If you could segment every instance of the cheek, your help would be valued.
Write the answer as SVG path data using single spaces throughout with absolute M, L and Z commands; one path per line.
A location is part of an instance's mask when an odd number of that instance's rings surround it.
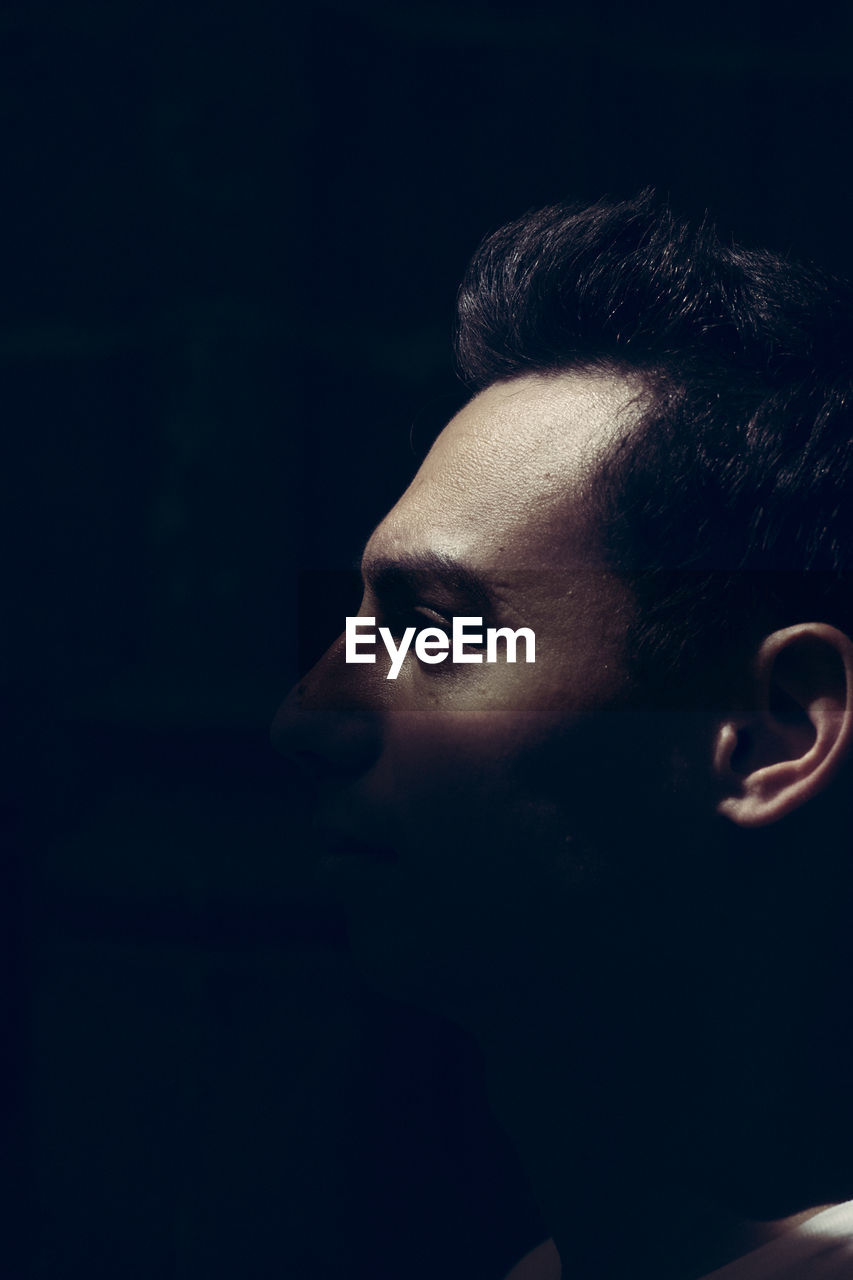
M 416 808 L 428 803 L 442 811 L 456 808 L 488 824 L 490 805 L 505 813 L 521 803 L 565 803 L 570 811 L 606 787 L 612 787 L 618 767 L 619 743 L 612 717 L 567 716 L 559 707 L 537 706 L 532 698 L 525 705 L 503 708 L 413 713 L 390 716 L 384 731 L 382 753 L 375 770 L 376 781 L 385 791 L 384 799 L 395 806 L 408 800 Z
M 625 724 L 610 717 L 560 722 L 559 732 L 542 716 L 490 712 L 475 715 L 398 717 L 388 727 L 383 754 L 371 776 L 371 801 L 391 816 L 399 857 L 352 886 L 349 903 L 353 942 L 376 982 L 408 997 L 459 999 L 473 1007 L 490 992 L 522 988 L 547 992 L 551 977 L 564 991 L 577 984 L 591 989 L 607 966 L 615 964 L 630 934 L 631 916 L 623 920 L 617 905 L 626 895 L 642 816 L 624 800 L 622 743 L 629 756 L 634 750 Z
M 533 718 L 502 710 L 430 713 L 397 716 L 387 725 L 382 756 L 376 771 L 378 784 L 385 789 L 385 801 L 413 821 L 419 813 L 450 825 L 446 837 L 463 825 L 467 836 L 486 825 L 495 806 L 505 812 L 512 804 L 525 757 L 539 738 Z
M 375 778 L 379 806 L 393 813 L 403 862 L 438 893 L 451 891 L 470 904 L 479 891 L 495 903 L 529 902 L 533 897 L 571 895 L 581 888 L 607 885 L 611 890 L 646 877 L 665 816 L 654 810 L 653 801 L 661 789 L 660 732 L 631 713 L 613 711 L 569 718 L 558 713 L 553 720 L 541 707 L 536 714 L 504 711 L 402 717 L 390 727 Z
M 579 723 L 575 734 L 564 724 L 558 738 L 546 730 L 541 717 L 495 712 L 438 717 L 418 716 L 398 721 L 388 734 L 382 759 L 374 775 L 374 799 L 392 816 L 400 852 L 400 872 L 422 901 L 441 900 L 445 911 L 455 902 L 461 916 L 490 914 L 496 922 L 513 918 L 519 908 L 574 886 L 593 868 L 592 833 L 609 773 L 586 753 L 587 727 Z

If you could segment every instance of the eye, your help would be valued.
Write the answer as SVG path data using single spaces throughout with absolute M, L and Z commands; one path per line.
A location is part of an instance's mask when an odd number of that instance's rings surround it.
M 418 604 L 411 609 L 411 619 L 409 625 L 415 624 L 420 630 L 427 626 L 443 631 L 447 636 L 452 641 L 452 618 L 447 617 L 428 606 Z
M 452 641 L 452 619 L 440 613 L 428 606 L 411 604 L 385 610 L 384 615 L 384 625 L 388 626 L 395 639 L 401 638 L 407 628 L 414 627 L 417 633 L 427 627 L 439 629 Z
M 442 631 L 448 637 L 448 641 L 452 646 L 453 640 L 453 625 L 454 615 L 447 616 L 428 606 L 421 605 L 412 607 L 408 625 L 416 625 L 420 631 L 426 626 Z M 481 630 L 483 642 L 478 644 L 466 640 L 462 650 L 465 654 L 485 651 L 485 622 Z
M 410 602 L 401 602 L 396 606 L 386 608 L 383 612 L 382 625 L 387 626 L 396 640 L 401 639 L 407 628 L 415 627 L 416 634 L 427 628 L 442 632 L 448 638 L 449 656 L 453 641 L 453 614 L 444 613 L 430 605 Z M 482 629 L 483 643 L 475 645 L 467 640 L 462 651 L 468 653 L 485 651 L 485 633 L 486 627 L 485 619 Z M 452 666 L 451 662 L 441 666 Z

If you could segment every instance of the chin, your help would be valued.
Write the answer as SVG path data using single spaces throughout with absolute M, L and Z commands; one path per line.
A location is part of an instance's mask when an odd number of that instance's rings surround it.
M 493 974 L 477 977 L 459 954 L 453 954 L 422 937 L 401 919 L 396 927 L 387 920 L 379 921 L 349 911 L 347 915 L 347 931 L 354 963 L 367 984 L 382 996 L 440 1015 L 468 1029 L 473 1029 L 480 1023 L 479 1015 L 494 982 Z

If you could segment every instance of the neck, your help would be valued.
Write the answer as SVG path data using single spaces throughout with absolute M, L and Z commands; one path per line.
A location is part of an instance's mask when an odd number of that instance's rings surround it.
M 553 1043 L 547 1046 L 521 1038 L 510 1051 L 494 1052 L 494 1044 L 485 1050 L 491 1102 L 515 1146 L 560 1254 L 565 1277 L 575 1280 L 609 1280 L 626 1276 L 659 1280 L 696 1280 L 792 1229 L 827 1206 L 811 1206 L 790 1217 L 758 1222 L 729 1209 L 695 1188 L 657 1148 L 654 1132 L 635 1120 L 619 1124 L 620 1102 L 615 1103 L 607 1085 L 583 1084 Z M 636 1116 L 626 1103 L 625 1116 Z

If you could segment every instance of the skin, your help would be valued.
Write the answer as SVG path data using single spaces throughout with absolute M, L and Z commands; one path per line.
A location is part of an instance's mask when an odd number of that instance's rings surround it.
M 605 563 L 585 499 L 595 488 L 597 459 L 640 418 L 641 388 L 623 376 L 577 371 L 556 376 L 527 376 L 491 386 L 474 398 L 444 430 L 410 486 L 370 538 L 363 557 L 365 592 L 360 614 L 394 630 L 445 624 L 455 614 L 483 616 L 485 625 L 533 628 L 537 662 L 426 666 L 410 654 L 394 682 L 380 648 L 376 665 L 346 664 L 342 636 L 285 702 L 273 727 L 278 746 L 313 780 L 320 837 L 362 968 L 381 989 L 451 1015 L 468 1028 L 482 1046 L 494 1107 L 514 1139 L 550 1222 L 568 1275 L 580 1278 L 630 1274 L 693 1280 L 784 1231 L 798 1219 L 789 1212 L 759 1222 L 737 1207 L 736 1180 L 757 1184 L 784 1158 L 773 1145 L 795 1084 L 777 1075 L 789 1047 L 774 1029 L 794 1034 L 780 999 L 807 1001 L 821 950 L 806 928 L 801 952 L 787 935 L 772 984 L 766 976 L 768 948 L 779 947 L 779 904 L 751 863 L 733 895 L 731 856 L 721 854 L 723 831 L 761 826 L 792 806 L 791 775 L 806 798 L 849 748 L 851 714 L 843 696 L 821 690 L 789 660 L 785 671 L 805 710 L 785 723 L 655 712 L 636 704 L 626 662 L 626 633 L 635 609 L 630 589 Z M 767 689 L 779 654 L 836 649 L 836 636 L 819 629 L 805 638 L 787 635 L 766 650 Z M 800 1215 L 818 1211 L 818 1200 L 790 1205 Z M 791 899 L 805 892 L 792 870 Z
M 334 773 L 320 771 L 321 827 L 394 852 L 394 859 L 376 866 L 363 857 L 336 869 L 339 891 L 350 909 L 351 930 L 361 961 L 384 988 L 401 981 L 405 993 L 465 1016 L 479 1016 L 499 968 L 509 974 L 518 962 L 504 940 L 522 930 L 526 948 L 532 923 L 546 908 L 556 882 L 588 874 L 586 842 L 570 817 L 581 791 L 599 790 L 609 762 L 588 757 L 588 734 L 602 733 L 604 709 L 619 703 L 625 683 L 621 647 L 629 600 L 624 588 L 606 571 L 566 496 L 566 477 L 585 474 L 595 452 L 633 415 L 634 388 L 599 377 L 576 375 L 568 398 L 562 381 L 534 378 L 490 388 L 470 403 L 443 432 L 405 494 L 373 533 L 362 557 L 366 589 L 360 613 L 401 632 L 405 625 L 428 626 L 457 614 L 483 616 L 487 624 L 531 627 L 538 638 L 536 663 L 425 666 L 410 655 L 395 682 L 385 680 L 387 661 L 381 653 L 375 666 L 344 664 L 342 639 L 334 645 L 279 712 L 275 733 L 286 752 L 295 733 L 296 749 L 333 763 Z M 456 587 L 452 570 L 419 575 L 408 588 L 381 580 L 384 566 L 411 567 L 428 554 L 445 557 L 474 574 L 494 603 Z M 449 877 L 457 887 L 452 899 L 445 893 Z M 566 772 L 578 780 L 566 791 Z M 554 866 L 552 848 L 563 855 Z

